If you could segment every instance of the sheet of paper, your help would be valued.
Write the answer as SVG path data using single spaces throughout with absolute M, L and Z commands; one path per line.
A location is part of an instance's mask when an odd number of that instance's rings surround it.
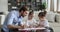
M 24 29 L 18 29 L 21 30 L 36 30 L 41 29 L 39 30 L 45 29 L 47 28 L 26 28 Z

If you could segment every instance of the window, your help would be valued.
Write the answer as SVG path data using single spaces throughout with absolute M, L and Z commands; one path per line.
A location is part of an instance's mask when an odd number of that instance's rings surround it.
M 54 0 L 54 11 L 56 12 L 60 12 L 60 0 Z

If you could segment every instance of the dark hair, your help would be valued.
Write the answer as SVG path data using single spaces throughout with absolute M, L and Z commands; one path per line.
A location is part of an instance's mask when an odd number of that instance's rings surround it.
M 29 12 L 29 15 L 35 14 L 34 13 L 33 9 L 32 11 Z
M 23 11 L 27 11 L 28 10 L 26 6 L 22 6 L 19 10 L 19 12 Z
M 37 15 L 42 17 L 45 16 L 47 12 L 45 11 L 41 12 Z

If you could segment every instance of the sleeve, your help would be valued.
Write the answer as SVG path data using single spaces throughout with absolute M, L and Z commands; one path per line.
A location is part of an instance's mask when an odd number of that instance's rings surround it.
M 49 23 L 47 19 L 45 22 L 45 27 L 49 27 Z
M 10 12 L 7 17 L 7 23 L 8 25 L 12 25 L 13 24 L 13 20 L 15 15 L 14 16 L 14 12 Z
M 33 24 L 36 25 L 37 25 L 37 22 L 34 18 L 33 20 Z
M 37 22 L 34 18 L 34 22 L 36 25 Z

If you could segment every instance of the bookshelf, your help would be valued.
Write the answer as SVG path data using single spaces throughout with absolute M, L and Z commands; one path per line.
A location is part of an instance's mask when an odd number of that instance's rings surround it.
M 29 9 L 32 9 L 32 7 L 34 11 L 38 11 L 40 7 L 40 5 L 43 3 L 41 1 L 43 0 L 8 0 L 8 5 L 9 3 L 8 7 L 8 11 L 10 11 L 12 8 L 12 6 L 16 6 L 16 7 L 20 8 L 20 7 L 25 5 L 29 7 Z

